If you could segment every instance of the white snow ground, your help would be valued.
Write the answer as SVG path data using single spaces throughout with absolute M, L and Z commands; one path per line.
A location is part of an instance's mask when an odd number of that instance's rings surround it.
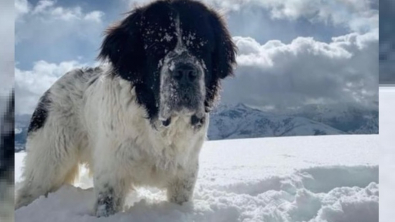
M 79 188 L 68 185 L 53 193 L 49 194 L 47 198 L 41 197 L 28 206 L 18 209 L 15 214 L 15 221 L 35 221 L 39 222 L 54 221 L 161 221 L 211 221 L 215 222 L 250 221 L 318 221 L 371 222 L 378 221 L 379 203 L 378 177 L 379 143 L 377 135 L 338 136 L 274 138 L 213 141 L 205 143 L 201 156 L 201 168 L 193 202 L 180 206 L 166 202 L 164 192 L 151 188 L 142 188 L 127 197 L 128 206 L 123 212 L 107 218 L 97 218 L 91 215 L 91 208 L 93 201 L 92 183 L 85 171 L 77 184 Z M 24 153 L 16 153 L 16 182 L 20 181 Z
M 381 145 L 380 154 L 380 181 L 381 185 L 380 189 L 381 193 L 380 202 L 380 222 L 393 222 L 395 217 L 395 210 L 394 212 L 395 204 L 395 86 L 390 87 L 380 87 L 379 93 L 380 97 L 379 105 L 380 115 L 379 119 L 380 133 L 380 141 Z

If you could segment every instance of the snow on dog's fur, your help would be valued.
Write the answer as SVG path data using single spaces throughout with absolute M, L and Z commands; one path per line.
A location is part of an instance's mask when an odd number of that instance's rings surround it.
M 95 195 L 94 214 L 98 216 L 108 216 L 122 209 L 126 193 L 135 186 L 154 186 L 167 189 L 168 200 L 180 204 L 191 199 L 197 175 L 199 165 L 198 156 L 208 128 L 208 114 L 217 96 L 221 79 L 232 74 L 236 49 L 226 28 L 223 21 L 217 13 L 200 2 L 188 0 L 167 0 L 153 2 L 145 6 L 134 9 L 127 17 L 118 24 L 108 29 L 99 56 L 104 62 L 100 67 L 73 70 L 61 77 L 41 98 L 30 122 L 26 147 L 27 153 L 22 186 L 18 193 L 16 208 L 26 206 L 41 195 L 45 195 L 56 190 L 65 183 L 72 183 L 78 172 L 78 164 L 87 164 L 93 174 Z

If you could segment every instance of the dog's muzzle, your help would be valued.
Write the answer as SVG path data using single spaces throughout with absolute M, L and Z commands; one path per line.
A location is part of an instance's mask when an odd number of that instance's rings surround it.
M 185 87 L 188 87 L 188 85 L 193 84 L 197 81 L 197 78 L 199 74 L 199 70 L 198 69 L 194 64 L 187 62 L 178 62 L 175 66 L 174 70 L 172 72 L 173 78 L 177 81 L 179 85 L 181 85 Z
M 167 126 L 171 124 L 171 118 L 173 115 L 184 116 L 191 116 L 191 125 L 197 125 L 202 124 L 204 116 L 204 100 L 205 96 L 204 77 L 204 71 L 201 65 L 194 56 L 191 56 L 188 52 L 176 53 L 171 52 L 165 60 L 165 64 L 162 69 L 161 78 L 161 87 L 160 116 L 163 126 Z

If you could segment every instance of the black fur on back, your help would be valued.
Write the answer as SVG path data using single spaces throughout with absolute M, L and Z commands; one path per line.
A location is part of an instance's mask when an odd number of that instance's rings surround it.
M 31 118 L 31 120 L 28 129 L 28 135 L 32 132 L 33 132 L 43 127 L 45 123 L 48 116 L 48 109 L 51 102 L 49 96 L 50 92 L 48 89 L 40 99 L 38 104 Z

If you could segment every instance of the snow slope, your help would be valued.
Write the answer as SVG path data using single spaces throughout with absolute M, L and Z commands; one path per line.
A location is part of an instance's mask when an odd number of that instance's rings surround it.
M 206 142 L 200 157 L 201 161 L 198 181 L 193 202 L 180 206 L 166 202 L 164 192 L 151 188 L 141 188 L 127 197 L 127 204 L 131 207 L 126 207 L 125 211 L 107 218 L 98 218 L 91 216 L 91 208 L 93 201 L 92 181 L 85 172 L 80 176 L 79 187 L 65 186 L 56 192 L 49 194 L 47 198 L 41 197 L 28 206 L 17 210 L 15 214 L 16 221 L 44 222 L 49 221 L 85 221 L 211 221 L 215 222 L 250 221 L 266 221 L 270 222 L 289 221 L 316 221 L 373 222 L 378 221 L 379 204 L 378 175 L 379 142 L 377 135 L 341 135 L 337 136 L 314 137 L 316 136 L 225 140 Z M 25 153 L 16 153 L 16 182 L 20 181 L 20 173 Z
M 380 87 L 379 91 L 380 99 L 379 110 L 380 108 L 380 117 L 379 121 L 380 127 L 380 141 L 381 145 L 380 154 L 380 169 L 381 195 L 380 220 L 382 222 L 393 222 L 395 217 L 395 213 L 394 209 L 395 203 L 395 194 L 394 190 L 395 186 L 395 120 L 395 86 L 391 87 Z

